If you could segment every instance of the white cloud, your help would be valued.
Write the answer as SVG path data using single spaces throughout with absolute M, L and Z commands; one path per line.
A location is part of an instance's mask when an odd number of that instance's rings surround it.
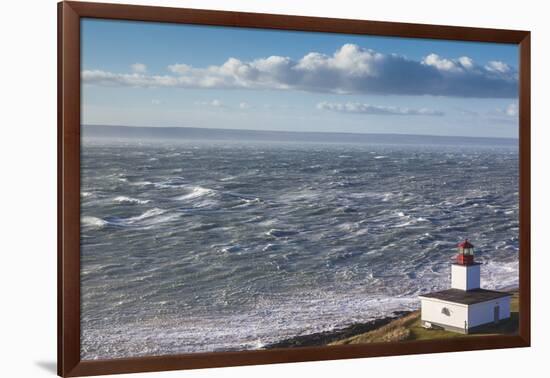
M 458 62 L 462 65 L 461 66 L 467 69 L 470 69 L 474 67 L 474 60 L 466 56 L 463 56 L 458 58 Z
M 422 60 L 422 64 L 429 66 L 432 66 L 436 68 L 441 71 L 460 72 L 464 69 L 460 61 L 461 60 L 455 61 L 440 57 L 439 55 L 432 53 L 427 56 Z M 471 59 L 467 57 L 460 57 L 464 61 L 471 61 Z
M 511 69 L 506 63 L 499 61 L 490 61 L 485 67 L 485 69 L 491 72 L 504 73 L 502 74 L 508 73 L 512 70 Z
M 131 68 L 134 73 L 144 73 L 147 71 L 147 67 L 145 64 L 139 63 L 135 63 L 131 65 Z
M 517 72 L 503 62 L 491 61 L 484 66 L 477 65 L 471 58 L 464 56 L 454 59 L 445 58 L 435 54 L 430 54 L 420 61 L 412 60 L 398 54 L 384 54 L 352 44 L 345 44 L 331 55 L 312 52 L 297 60 L 288 57 L 274 56 L 247 61 L 231 58 L 222 64 L 199 68 L 180 63 L 168 66 L 169 75 L 149 75 L 139 68 L 131 73 L 116 73 L 100 70 L 86 70 L 82 72 L 83 82 L 101 85 L 107 85 L 141 87 L 169 87 L 192 88 L 291 90 L 318 92 L 369 94 L 433 95 L 439 96 L 513 98 L 517 96 Z
M 156 99 L 152 99 L 151 102 L 153 105 L 160 105 L 162 103 L 161 100 Z
M 514 117 L 518 116 L 519 112 L 517 103 L 510 103 L 505 110 L 505 114 L 509 116 Z
M 251 108 L 250 104 L 249 104 L 246 102 L 242 102 L 239 104 L 239 108 L 242 110 L 246 110 Z
M 510 120 L 513 118 L 517 118 L 519 114 L 518 102 L 513 102 L 503 108 L 497 108 L 487 113 L 490 115 L 495 118 L 498 118 L 506 120 Z
M 215 100 L 207 101 L 203 101 L 195 102 L 196 105 L 207 106 L 215 107 L 216 108 L 223 107 L 223 103 L 219 100 L 217 99 L 213 99 Z
M 421 108 L 417 109 L 402 107 L 388 106 L 374 105 L 362 103 L 354 103 L 350 102 L 344 103 L 339 103 L 321 102 L 316 105 L 318 109 L 323 110 L 347 113 L 352 113 L 376 115 L 403 115 L 434 116 L 441 116 L 445 113 L 426 108 Z
M 168 66 L 168 70 L 174 73 L 181 74 L 186 74 L 186 73 L 191 71 L 192 69 L 192 67 L 186 64 L 174 64 Z

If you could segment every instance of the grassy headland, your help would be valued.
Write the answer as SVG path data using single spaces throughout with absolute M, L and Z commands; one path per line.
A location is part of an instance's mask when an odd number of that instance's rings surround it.
M 513 295 L 511 301 L 511 317 L 501 321 L 497 324 L 489 324 L 473 333 L 467 335 L 436 329 L 427 329 L 421 326 L 420 311 L 406 311 L 396 312 L 391 316 L 364 323 L 355 324 L 344 328 L 331 331 L 299 336 L 268 345 L 265 349 L 296 347 L 331 345 L 353 344 L 387 342 L 394 342 L 414 340 L 440 339 L 460 337 L 475 337 L 480 335 L 507 334 L 517 333 L 519 323 L 518 308 L 519 310 L 518 291 L 510 291 Z
M 380 328 L 329 343 L 330 345 L 354 344 L 380 342 L 393 342 L 409 340 L 415 340 L 438 339 L 460 337 L 473 337 L 481 335 L 502 334 L 516 333 L 518 330 L 518 312 L 519 304 L 517 291 L 512 291 L 513 296 L 511 300 L 511 317 L 501 321 L 497 324 L 489 324 L 475 332 L 467 335 L 436 329 L 427 329 L 421 326 L 420 311 L 415 311 L 400 318 L 392 321 Z

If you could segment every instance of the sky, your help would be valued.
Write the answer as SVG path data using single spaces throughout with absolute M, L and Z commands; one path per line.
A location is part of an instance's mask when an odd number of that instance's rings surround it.
M 90 19 L 83 19 L 81 26 L 82 123 L 103 125 L 195 127 L 266 130 L 412 134 L 517 138 L 519 125 L 518 112 L 518 47 L 513 45 L 337 34 Z

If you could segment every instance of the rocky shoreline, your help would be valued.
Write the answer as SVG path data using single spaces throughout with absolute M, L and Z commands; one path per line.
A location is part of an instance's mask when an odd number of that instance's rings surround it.
M 266 345 L 263 349 L 289 348 L 298 347 L 324 346 L 336 341 L 348 338 L 353 336 L 371 331 L 379 328 L 393 321 L 411 313 L 413 311 L 394 311 L 392 315 L 362 323 L 357 323 L 346 327 L 328 331 L 292 337 L 278 342 Z

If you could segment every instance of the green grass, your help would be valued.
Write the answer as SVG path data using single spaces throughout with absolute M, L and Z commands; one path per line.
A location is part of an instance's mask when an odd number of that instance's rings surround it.
M 519 306 L 518 293 L 513 291 L 513 296 L 511 300 L 511 317 L 501 321 L 497 324 L 490 324 L 475 332 L 467 335 L 443 330 L 433 329 L 427 329 L 421 326 L 420 311 L 416 311 L 393 321 L 386 325 L 371 331 L 333 342 L 329 345 L 355 344 L 381 342 L 393 342 L 413 340 L 443 339 L 461 337 L 474 337 L 482 335 L 507 334 L 517 333 L 519 316 L 518 313 Z

